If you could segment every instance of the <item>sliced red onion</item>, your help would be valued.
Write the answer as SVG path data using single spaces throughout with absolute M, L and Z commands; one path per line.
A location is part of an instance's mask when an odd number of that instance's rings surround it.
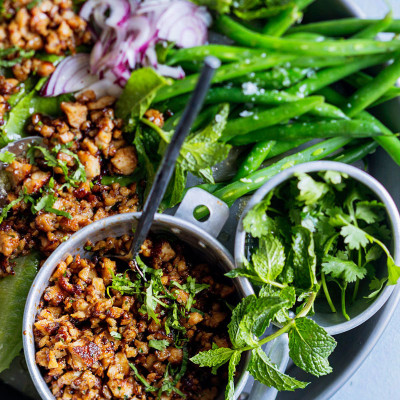
M 158 64 L 156 68 L 155 69 L 158 73 L 164 76 L 173 78 L 174 79 L 182 79 L 185 77 L 185 73 L 181 66 L 175 67 L 168 66 L 166 65 Z
M 60 63 L 43 88 L 41 94 L 46 97 L 51 97 L 66 93 L 72 93 L 78 91 L 95 82 L 98 81 L 98 77 L 90 73 L 89 61 L 90 55 L 82 53 L 67 57 Z
M 136 8 L 135 2 L 131 2 L 127 0 L 87 0 L 84 4 L 80 12 L 80 17 L 89 22 L 91 14 L 93 17 L 93 21 L 101 30 L 105 25 L 107 26 L 115 28 L 123 26 L 130 16 L 132 11 L 132 7 Z M 110 14 L 107 16 L 107 11 Z

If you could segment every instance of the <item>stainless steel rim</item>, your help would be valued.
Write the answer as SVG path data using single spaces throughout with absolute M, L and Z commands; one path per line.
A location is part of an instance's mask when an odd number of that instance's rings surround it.
M 89 236 L 96 232 L 105 232 L 119 226 L 123 223 L 131 222 L 139 218 L 142 213 L 129 213 L 109 217 L 98 221 L 84 228 L 76 233 L 66 242 L 57 248 L 42 266 L 33 283 L 28 295 L 24 313 L 23 324 L 23 344 L 25 356 L 29 372 L 36 388 L 40 396 L 45 400 L 53 400 L 54 396 L 45 382 L 35 361 L 35 346 L 32 327 L 37 313 L 38 305 L 44 289 L 58 262 L 65 258 L 66 254 L 73 254 L 82 249 Z M 233 260 L 228 251 L 213 237 L 200 228 L 179 218 L 163 214 L 157 214 L 155 218 L 155 223 L 167 225 L 173 233 L 173 229 L 189 231 L 210 249 L 222 259 L 227 270 L 230 270 L 234 268 Z M 247 369 L 250 354 L 248 353 L 244 359 L 243 367 L 243 371 L 237 382 L 235 394 L 237 398 L 246 384 L 249 375 Z M 252 295 L 254 292 L 249 282 L 245 279 L 239 279 L 235 284 L 241 297 Z
M 245 256 L 244 250 L 246 234 L 243 229 L 243 218 L 251 208 L 263 199 L 267 193 L 297 173 L 301 172 L 305 173 L 328 170 L 332 170 L 346 173 L 351 177 L 359 181 L 369 187 L 386 206 L 387 211 L 392 228 L 394 244 L 394 257 L 396 264 L 400 264 L 400 217 L 396 206 L 392 198 L 383 185 L 370 175 L 363 171 L 355 167 L 343 163 L 327 161 L 317 161 L 298 165 L 281 172 L 270 180 L 255 193 L 247 205 L 239 221 L 237 229 L 235 244 L 235 262 L 237 266 L 241 265 Z M 334 325 L 324 328 L 332 335 L 339 334 L 355 328 L 373 316 L 387 301 L 394 289 L 394 286 L 386 286 L 378 298 L 364 311 L 349 321 Z

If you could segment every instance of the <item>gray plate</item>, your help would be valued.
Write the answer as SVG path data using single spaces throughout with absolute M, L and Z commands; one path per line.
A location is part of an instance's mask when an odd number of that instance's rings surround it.
M 293 366 L 288 369 L 288 373 L 305 380 L 312 382 L 306 389 L 292 393 L 282 393 L 278 395 L 277 400 L 314 399 L 328 399 L 347 382 L 357 370 L 375 345 L 383 333 L 400 299 L 400 287 L 397 287 L 384 307 L 371 319 L 359 327 L 347 333 L 335 337 L 338 342 L 337 348 L 330 358 L 333 369 L 333 374 L 316 379 Z M 314 16 L 318 15 L 322 19 L 329 19 L 354 15 L 363 16 L 359 14 L 382 0 L 318 0 L 312 8 Z M 397 205 L 400 206 L 400 186 L 398 180 L 398 168 L 386 155 L 382 150 L 378 150 L 369 160 L 369 172 L 381 181 L 392 195 Z M 21 365 L 21 360 L 17 360 L 13 363 L 14 369 L 0 375 L 0 379 L 16 387 L 22 388 L 26 395 L 34 396 L 29 376 Z M 233 250 L 234 234 L 240 212 L 243 208 L 243 202 L 238 202 L 231 210 L 230 219 L 219 237 L 221 241 L 229 250 Z M 400 127 L 399 101 L 393 101 L 378 109 L 377 114 L 389 127 L 398 132 Z

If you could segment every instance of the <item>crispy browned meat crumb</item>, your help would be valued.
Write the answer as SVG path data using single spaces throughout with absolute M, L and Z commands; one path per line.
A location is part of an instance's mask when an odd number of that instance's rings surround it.
M 85 170 L 86 180 L 75 187 L 70 185 L 65 187 L 65 175 L 59 166 L 49 167 L 39 153 L 33 166 L 28 159 L 18 158 L 5 168 L 11 185 L 5 198 L 0 199 L 4 205 L 16 199 L 23 192 L 38 199 L 50 179 L 54 179 L 54 189 L 57 200 L 52 207 L 69 213 L 71 218 L 42 210 L 33 214 L 30 204 L 22 201 L 16 204 L 9 213 L 7 218 L 0 225 L 0 260 L 0 276 L 12 273 L 12 265 L 3 259 L 11 259 L 19 255 L 23 255 L 35 247 L 47 256 L 72 234 L 88 224 L 111 215 L 138 211 L 138 197 L 135 183 L 125 187 L 117 183 L 108 186 L 100 184 L 102 176 L 116 174 L 131 175 L 137 167 L 137 158 L 135 148 L 125 141 L 121 133 L 122 121 L 115 118 L 113 106 L 115 99 L 108 96 L 96 100 L 94 92 L 85 92 L 74 102 L 62 103 L 61 107 L 64 114 L 59 118 L 53 119 L 37 114 L 33 115 L 31 124 L 27 127 L 29 134 L 40 135 L 44 138 L 44 146 L 51 149 L 57 146 L 68 146 L 68 151 L 77 155 Z M 75 167 L 75 160 L 70 154 L 61 151 L 55 156 L 66 164 L 72 171 Z M 15 232 L 12 238 L 8 231 Z
M 190 357 L 201 351 L 209 350 L 214 343 L 221 347 L 230 347 L 227 324 L 230 319 L 230 311 L 225 302 L 235 300 L 233 286 L 226 284 L 217 268 L 207 264 L 192 265 L 187 250 L 180 243 L 172 244 L 164 239 L 157 238 L 146 241 L 142 249 L 143 260 L 149 266 L 162 271 L 161 281 L 165 289 L 174 295 L 178 302 L 187 302 L 188 293 L 183 290 L 178 290 L 175 284 L 184 285 L 191 276 L 200 284 L 206 283 L 211 286 L 196 295 L 192 310 L 179 317 L 179 323 L 183 331 L 172 330 L 168 335 L 165 326 L 167 318 L 165 309 L 158 304 L 154 310 L 162 322 L 157 323 L 141 310 L 143 301 L 140 295 L 122 295 L 119 291 L 111 289 L 109 298 L 107 291 L 113 276 L 119 270 L 115 262 L 102 256 L 109 248 L 122 253 L 128 249 L 132 238 L 126 235 L 118 239 L 110 238 L 93 245 L 94 257 L 90 260 L 71 256 L 60 262 L 51 279 L 42 299 L 34 327 L 36 350 L 36 362 L 40 367 L 49 386 L 56 399 L 157 399 L 158 391 L 148 391 L 129 364 L 133 365 L 148 384 L 157 389 L 162 386 L 167 368 L 172 377 L 181 369 L 186 353 Z M 210 369 L 200 368 L 189 361 L 185 373 L 174 386 L 190 400 L 215 399 L 226 383 L 226 370 L 220 369 L 218 375 L 212 375 Z M 150 340 L 165 340 L 165 349 L 157 350 L 150 345 Z M 181 393 L 172 392 L 168 395 L 164 393 L 162 399 L 182 399 Z

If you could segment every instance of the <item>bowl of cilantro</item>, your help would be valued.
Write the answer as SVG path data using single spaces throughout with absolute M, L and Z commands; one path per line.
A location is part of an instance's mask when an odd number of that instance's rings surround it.
M 277 175 L 255 193 L 245 209 L 238 226 L 235 247 L 235 260 L 238 267 L 235 276 L 245 276 L 264 291 L 277 294 L 288 288 L 294 288 L 297 306 L 303 309 L 310 297 L 314 298 L 308 315 L 330 334 L 342 333 L 358 326 L 377 312 L 389 297 L 400 275 L 400 217 L 396 205 L 387 190 L 372 176 L 358 168 L 337 162 L 320 161 L 302 164 L 288 169 Z
M 400 275 L 400 216 L 394 201 L 383 185 L 370 175 L 358 168 L 337 162 L 317 161 L 298 165 L 287 169 L 270 180 L 255 193 L 245 208 L 238 225 L 235 244 L 235 262 L 237 268 L 228 274 L 231 278 L 246 277 L 251 281 L 259 298 L 272 302 L 281 300 L 279 307 L 272 310 L 263 328 L 270 326 L 264 335 L 257 339 L 258 346 L 278 342 L 277 346 L 288 350 L 281 350 L 281 374 L 290 357 L 296 366 L 318 377 L 332 372 L 328 358 L 337 345 L 332 336 L 351 330 L 371 318 L 388 300 Z M 289 375 L 284 375 L 285 380 L 270 383 L 277 390 L 293 390 Z M 277 391 L 266 392 L 263 388 L 256 384 L 254 389 L 261 393 L 257 398 L 274 399 Z

